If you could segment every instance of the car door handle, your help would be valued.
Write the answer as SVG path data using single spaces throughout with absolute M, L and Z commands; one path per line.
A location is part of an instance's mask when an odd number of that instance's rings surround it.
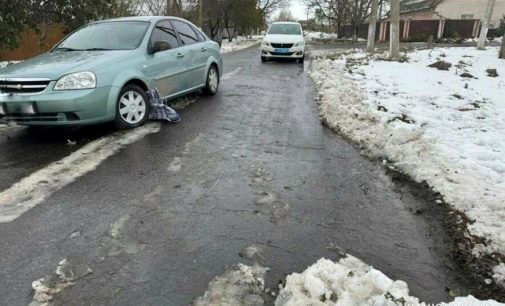
M 201 49 L 202 52 L 206 52 L 207 50 L 207 48 L 203 47 Z
M 184 56 L 184 54 L 182 53 L 178 53 L 177 56 L 177 58 L 183 58 Z

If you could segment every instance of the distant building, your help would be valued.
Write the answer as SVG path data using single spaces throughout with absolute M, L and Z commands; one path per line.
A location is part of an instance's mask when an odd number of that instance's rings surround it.
M 488 1 L 489 0 L 402 0 L 400 10 L 402 19 L 421 20 L 454 19 L 475 19 L 482 20 L 484 17 Z M 505 0 L 496 0 L 490 26 L 492 28 L 498 27 L 500 19 L 505 16 Z

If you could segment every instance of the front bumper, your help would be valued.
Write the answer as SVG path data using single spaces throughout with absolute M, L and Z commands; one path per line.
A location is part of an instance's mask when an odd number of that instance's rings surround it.
M 261 48 L 261 56 L 268 58 L 291 58 L 296 59 L 303 58 L 305 55 L 305 46 L 301 46 L 289 48 L 288 53 L 277 53 L 275 48 L 266 45 L 262 45 Z
M 13 121 L 26 125 L 43 125 L 47 126 L 68 125 L 81 125 L 92 124 L 109 121 L 115 119 L 115 103 L 120 89 L 116 87 L 100 87 L 93 89 L 58 91 L 53 91 L 54 82 L 51 82 L 44 92 L 37 94 L 0 94 L 0 123 Z

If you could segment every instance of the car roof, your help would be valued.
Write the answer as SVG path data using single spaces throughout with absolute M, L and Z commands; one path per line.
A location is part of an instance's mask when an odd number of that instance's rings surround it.
M 171 16 L 134 16 L 130 17 L 123 17 L 110 19 L 100 20 L 95 21 L 94 23 L 107 22 L 128 21 L 139 21 L 150 22 L 154 22 L 165 19 L 174 19 L 185 20 L 180 18 Z
M 300 23 L 298 22 L 274 22 L 271 24 L 291 24 L 300 25 Z

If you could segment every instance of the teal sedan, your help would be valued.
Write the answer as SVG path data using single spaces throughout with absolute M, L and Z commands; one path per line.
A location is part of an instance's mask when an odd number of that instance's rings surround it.
M 83 125 L 114 121 L 118 128 L 134 128 L 143 124 L 149 118 L 149 104 L 147 92 L 156 88 L 164 99 L 171 99 L 199 90 L 211 96 L 217 93 L 222 72 L 222 59 L 220 53 L 220 47 L 189 21 L 173 17 L 150 17 L 131 17 L 99 21 L 88 24 L 70 34 L 48 52 L 34 58 L 0 69 L 0 122 L 14 121 L 26 125 Z

